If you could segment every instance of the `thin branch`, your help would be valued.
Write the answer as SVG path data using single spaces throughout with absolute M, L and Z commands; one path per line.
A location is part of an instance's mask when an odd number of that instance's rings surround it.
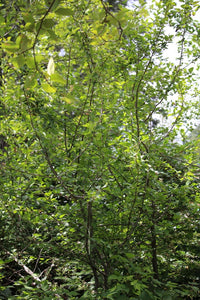
M 7 254 L 11 256 L 19 266 L 22 266 L 26 273 L 30 275 L 35 281 L 40 282 L 41 282 L 41 280 L 37 274 L 36 274 L 30 269 L 19 259 L 13 254 L 7 251 Z
M 47 279 L 51 271 L 55 264 L 55 260 L 54 258 L 50 266 L 48 267 L 40 273 L 39 277 L 41 277 L 43 273 L 45 273 L 45 277 L 44 275 L 43 279 L 40 280 L 43 281 Z
M 83 109 L 82 109 L 80 117 L 75 129 L 75 133 L 74 133 L 71 145 L 69 150 L 68 151 L 70 154 L 70 150 L 71 151 L 73 147 L 77 136 L 78 130 L 80 126 L 84 113 L 85 109 L 88 99 L 90 91 L 91 83 L 91 78 L 88 86 L 88 89 L 86 99 L 83 105 Z M 90 100 L 92 96 L 93 96 L 94 90 L 94 84 L 93 82 L 91 94 Z
M 32 48 L 34 49 L 37 43 L 38 37 L 42 28 L 43 23 L 48 14 L 50 13 L 51 9 L 56 1 L 57 0 L 53 0 L 50 5 L 48 9 L 45 13 L 40 22 L 40 24 L 36 34 L 34 42 Z
M 159 140 L 156 141 L 158 142 L 159 141 L 160 142 L 164 140 L 165 138 L 169 136 L 169 135 L 173 130 L 178 121 L 179 120 L 183 110 L 183 103 L 181 107 L 181 108 L 175 120 L 166 134 Z
M 139 90 L 145 75 L 151 63 L 155 53 L 156 53 L 157 48 L 155 47 L 152 51 L 152 52 L 142 74 L 137 85 L 136 91 L 134 92 L 136 86 L 136 82 L 138 75 L 137 77 L 138 72 L 138 68 L 137 70 L 135 80 L 132 89 L 132 98 L 135 103 L 135 114 L 137 130 L 137 136 L 139 140 L 140 138 L 140 128 L 139 111 L 138 105 L 139 97 Z M 161 26 L 156 38 L 155 43 L 156 44 L 159 38 L 161 32 L 164 26 L 164 24 Z M 143 145 L 145 148 L 146 150 L 146 146 L 143 141 Z M 139 65 L 139 60 L 138 63 Z M 139 146 L 140 148 L 140 143 Z
M 123 29 L 119 20 L 115 17 L 113 13 L 111 13 L 107 6 L 106 6 L 104 1 L 102 0 L 101 1 L 101 2 L 105 11 L 106 16 L 105 16 L 104 20 L 106 20 L 107 16 L 108 15 L 109 15 L 118 23 L 119 39 L 120 40 L 122 36 L 123 32 Z
M 36 269 L 40 259 L 42 252 L 43 249 L 40 249 L 39 255 L 36 261 L 33 272 L 35 273 Z
M 64 138 L 65 150 L 67 153 L 67 112 L 65 109 L 64 114 Z M 67 73 L 66 86 L 66 90 L 70 89 L 69 88 L 69 80 L 70 70 L 71 60 L 71 56 L 72 46 L 70 46 L 69 51 L 69 60 L 67 68 Z M 73 40 L 72 39 L 71 45 L 73 44 Z
M 121 184 L 118 180 L 114 173 L 113 172 L 110 165 L 108 165 L 108 169 L 113 177 L 114 177 L 116 182 L 117 182 L 117 184 L 122 191 L 123 189 L 123 188 Z
M 57 172 L 52 163 L 49 157 L 49 154 L 47 150 L 43 145 L 40 135 L 39 135 L 37 130 L 34 124 L 30 108 L 28 103 L 28 113 L 29 113 L 31 126 L 36 136 L 43 154 L 51 171 L 55 177 L 57 179 L 59 184 L 68 192 L 71 197 L 76 199 L 80 197 L 79 196 L 75 196 L 64 183 L 62 179 Z M 26 92 L 24 89 L 24 94 L 28 102 L 28 95 L 27 97 Z

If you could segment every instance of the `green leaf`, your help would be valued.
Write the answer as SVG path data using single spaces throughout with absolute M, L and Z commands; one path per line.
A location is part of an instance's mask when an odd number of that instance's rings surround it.
M 49 18 L 47 20 L 46 18 L 42 24 L 42 27 L 49 28 L 53 28 L 51 27 L 55 26 L 56 23 L 53 19 Z
M 151 292 L 147 291 L 143 291 L 140 296 L 139 299 L 142 300 L 154 300 L 155 299 Z
M 117 284 L 117 285 L 110 289 L 107 295 L 109 297 L 112 295 L 117 294 L 119 292 L 125 293 L 125 294 L 129 292 L 129 287 L 128 287 L 124 284 Z
M 30 32 L 34 31 L 35 25 L 35 19 L 34 19 L 32 14 L 28 13 L 22 13 L 23 17 L 23 18 L 25 22 L 26 23 L 24 27 L 27 31 L 32 31 Z
M 25 28 L 26 31 L 33 32 L 35 31 L 35 24 L 31 23 L 27 22 L 29 23 L 26 23 Z
M 63 0 L 54 0 L 56 1 L 49 0 L 45 0 L 45 3 L 49 9 L 50 5 L 51 7 L 51 11 L 54 11 L 58 6 L 61 2 Z M 53 1 L 53 6 L 52 4 Z
M 188 73 L 192 73 L 194 69 L 192 66 L 191 69 L 190 67 L 188 71 L 190 72 Z
M 47 33 L 50 38 L 50 40 L 52 40 L 57 41 L 58 39 L 58 37 L 53 30 L 49 29 L 48 28 L 45 32 L 46 35 Z
M 37 81 L 34 74 L 27 76 L 25 82 L 24 86 L 26 90 L 27 89 L 30 90 L 35 88 L 37 85 Z
M 84 127 L 88 128 L 89 132 L 93 131 L 93 130 L 96 126 L 96 122 L 91 122 L 93 121 L 89 122 L 83 125 L 83 127 Z
M 23 66 L 25 63 L 25 59 L 23 55 L 18 55 L 18 56 L 13 58 L 12 61 L 13 64 L 15 68 L 19 68 L 23 67 Z
M 128 257 L 126 258 L 132 259 L 136 256 L 132 253 L 126 253 L 124 254 Z
M 68 95 L 61 98 L 61 99 L 67 103 L 67 104 L 71 104 L 73 106 L 78 106 L 76 105 L 80 102 L 76 100 L 78 99 L 76 99 L 72 96 L 70 95 Z
M 18 51 L 19 49 L 19 45 L 13 42 L 9 41 L 9 42 L 2 43 L 2 47 L 6 52 L 10 53 L 14 53 Z
M 64 16 L 72 16 L 74 14 L 72 10 L 68 8 L 58 8 L 55 12 L 56 14 Z
M 66 80 L 57 72 L 55 72 L 55 73 L 51 75 L 51 79 L 54 83 L 55 82 L 63 84 L 66 84 Z
M 25 12 L 27 13 L 22 13 L 24 21 L 27 23 L 31 23 L 34 24 L 35 20 L 33 17 L 34 16 L 30 13 Z
M 31 47 L 31 41 L 27 36 L 23 34 L 21 38 L 21 40 L 19 44 L 20 49 L 23 51 L 24 51 Z
M 34 57 L 26 57 L 26 62 L 27 66 L 31 69 L 35 68 L 35 62 Z
M 35 57 L 35 58 L 37 62 L 38 63 L 39 63 L 46 60 L 47 59 L 43 56 L 45 55 L 39 54 L 38 53 Z
M 43 90 L 48 93 L 55 93 L 56 92 L 56 88 L 53 87 L 47 83 L 42 83 L 42 85 L 41 85 Z
M 123 280 L 123 276 L 119 275 L 118 275 L 112 274 L 114 275 L 110 275 L 108 279 L 108 281 L 114 280 L 121 281 Z
M 173 300 L 172 296 L 170 295 L 165 295 L 164 297 L 163 295 L 163 300 Z

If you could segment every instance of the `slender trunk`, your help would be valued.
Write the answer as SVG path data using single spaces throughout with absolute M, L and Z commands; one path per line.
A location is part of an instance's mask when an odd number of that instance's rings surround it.
M 158 274 L 158 270 L 157 253 L 157 242 L 156 238 L 155 221 L 155 204 L 153 200 L 152 203 L 152 218 L 151 235 L 151 241 L 152 257 L 152 266 L 154 274 L 154 278 L 157 279 L 158 279 L 159 275 Z
M 87 205 L 87 213 L 88 211 L 87 217 L 86 242 L 86 249 L 90 266 L 93 272 L 95 283 L 95 290 L 96 292 L 99 286 L 98 274 L 95 262 L 92 256 L 93 256 L 91 244 L 92 234 L 93 236 L 92 219 L 92 203 L 90 200 Z

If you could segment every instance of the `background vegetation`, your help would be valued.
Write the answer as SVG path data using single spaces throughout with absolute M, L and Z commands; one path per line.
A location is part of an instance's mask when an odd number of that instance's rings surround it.
M 198 1 L 181 1 L 177 4 L 171 0 L 152 2 L 150 6 L 146 1 L 133 2 L 131 10 L 126 7 L 124 2 L 117 1 L 83 0 L 36 0 L 28 1 L 1 1 L 0 20 L 1 24 L 0 107 L 0 190 L 0 299 L 122 299 L 164 299 L 199 299 L 199 279 L 200 267 L 198 259 L 199 250 L 199 168 L 198 133 L 187 137 L 188 130 L 192 129 L 192 120 L 199 115 L 198 81 L 197 77 L 199 54 L 199 24 L 194 17 L 199 8 Z M 177 59 L 173 63 L 166 55 L 166 50 L 175 38 L 177 47 Z

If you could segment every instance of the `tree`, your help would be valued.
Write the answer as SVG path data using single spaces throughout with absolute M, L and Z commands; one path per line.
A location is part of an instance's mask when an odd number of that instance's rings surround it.
M 161 1 L 150 8 L 142 1 L 132 11 L 122 6 L 113 12 L 105 1 L 70 1 L 66 3 L 58 0 L 25 2 L 16 0 L 11 3 L 3 3 L 1 13 L 2 31 L 1 62 L 2 74 L 1 97 L 2 101 L 1 120 L 1 189 L 2 193 L 0 218 L 1 224 L 1 299 L 8 299 L 143 299 L 177 299 L 198 297 L 199 266 L 197 260 L 199 230 L 197 220 L 199 195 L 191 163 L 192 156 L 189 145 L 173 142 L 190 104 L 184 99 L 191 84 L 191 64 L 198 59 L 198 24 L 190 14 L 199 8 L 196 2 L 185 3 L 178 7 L 171 1 Z M 174 36 L 165 33 L 168 25 L 176 30 L 179 57 L 175 63 L 163 58 L 165 50 L 172 41 Z M 155 114 L 174 117 L 174 121 L 168 127 L 161 124 L 153 125 Z

